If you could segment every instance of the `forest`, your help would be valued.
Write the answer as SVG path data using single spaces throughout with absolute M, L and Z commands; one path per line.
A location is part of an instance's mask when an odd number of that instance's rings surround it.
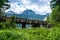
M 10 8 L 10 5 L 9 4 L 7 4 L 9 1 L 8 0 L 0 0 L 0 40 L 60 40 L 60 0 L 53 0 L 50 2 L 50 6 L 52 10 L 52 12 L 49 17 L 47 17 L 48 24 L 52 24 L 49 26 L 49 28 L 41 27 L 40 28 L 31 28 L 31 29 L 26 29 L 25 27 L 24 29 L 18 29 L 16 28 L 16 23 L 15 20 L 16 20 L 16 17 L 15 16 L 11 16 L 9 19 L 6 19 L 5 10 L 6 10 Z M 6 19 L 6 20 L 5 19 Z

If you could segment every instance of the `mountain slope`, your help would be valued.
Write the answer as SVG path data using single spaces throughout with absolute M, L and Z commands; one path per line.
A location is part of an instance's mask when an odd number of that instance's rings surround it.
M 33 20 L 42 20 L 48 16 L 50 14 L 46 13 L 45 15 L 40 15 L 35 13 L 34 11 L 30 10 L 27 10 L 23 11 L 23 13 L 21 15 L 22 18 L 25 18 Z
M 11 11 L 6 12 L 6 16 L 8 17 L 12 16 L 16 16 L 16 15 L 13 11 L 9 10 Z
M 30 10 L 26 10 L 21 13 L 23 14 L 16 14 L 12 11 L 9 11 L 5 14 L 8 16 L 15 16 L 19 18 L 25 18 L 33 20 L 42 20 L 46 18 L 49 14 L 47 13 L 44 15 L 40 15 L 35 13 L 34 11 Z

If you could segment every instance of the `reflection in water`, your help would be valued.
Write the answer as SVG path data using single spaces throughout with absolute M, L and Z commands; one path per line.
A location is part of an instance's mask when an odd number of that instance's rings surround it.
M 32 28 L 32 25 L 28 24 L 26 24 L 26 28 L 30 28 L 28 29 Z
M 16 24 L 16 28 L 22 28 L 22 24 Z
M 20 28 L 18 29 L 22 28 L 22 24 L 16 24 L 16 28 Z M 29 29 L 33 26 L 29 24 L 24 25 L 27 27 L 25 28 L 29 28 Z

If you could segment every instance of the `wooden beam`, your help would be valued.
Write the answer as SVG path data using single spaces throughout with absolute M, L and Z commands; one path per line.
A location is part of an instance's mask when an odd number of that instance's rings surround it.
M 26 28 L 26 27 L 25 23 L 22 23 L 22 28 Z

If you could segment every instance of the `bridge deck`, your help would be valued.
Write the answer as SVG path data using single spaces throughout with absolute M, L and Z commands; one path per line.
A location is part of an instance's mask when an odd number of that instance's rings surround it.
M 16 22 L 17 24 L 20 23 L 22 24 L 22 27 L 25 27 L 25 24 L 31 24 L 33 26 L 37 26 L 35 27 L 39 26 L 40 28 L 40 25 L 46 26 L 47 25 L 47 21 L 35 20 L 31 20 L 24 18 L 16 18 Z M 3 17 L 5 19 L 10 19 L 12 17 L 5 17 L 7 18 Z

